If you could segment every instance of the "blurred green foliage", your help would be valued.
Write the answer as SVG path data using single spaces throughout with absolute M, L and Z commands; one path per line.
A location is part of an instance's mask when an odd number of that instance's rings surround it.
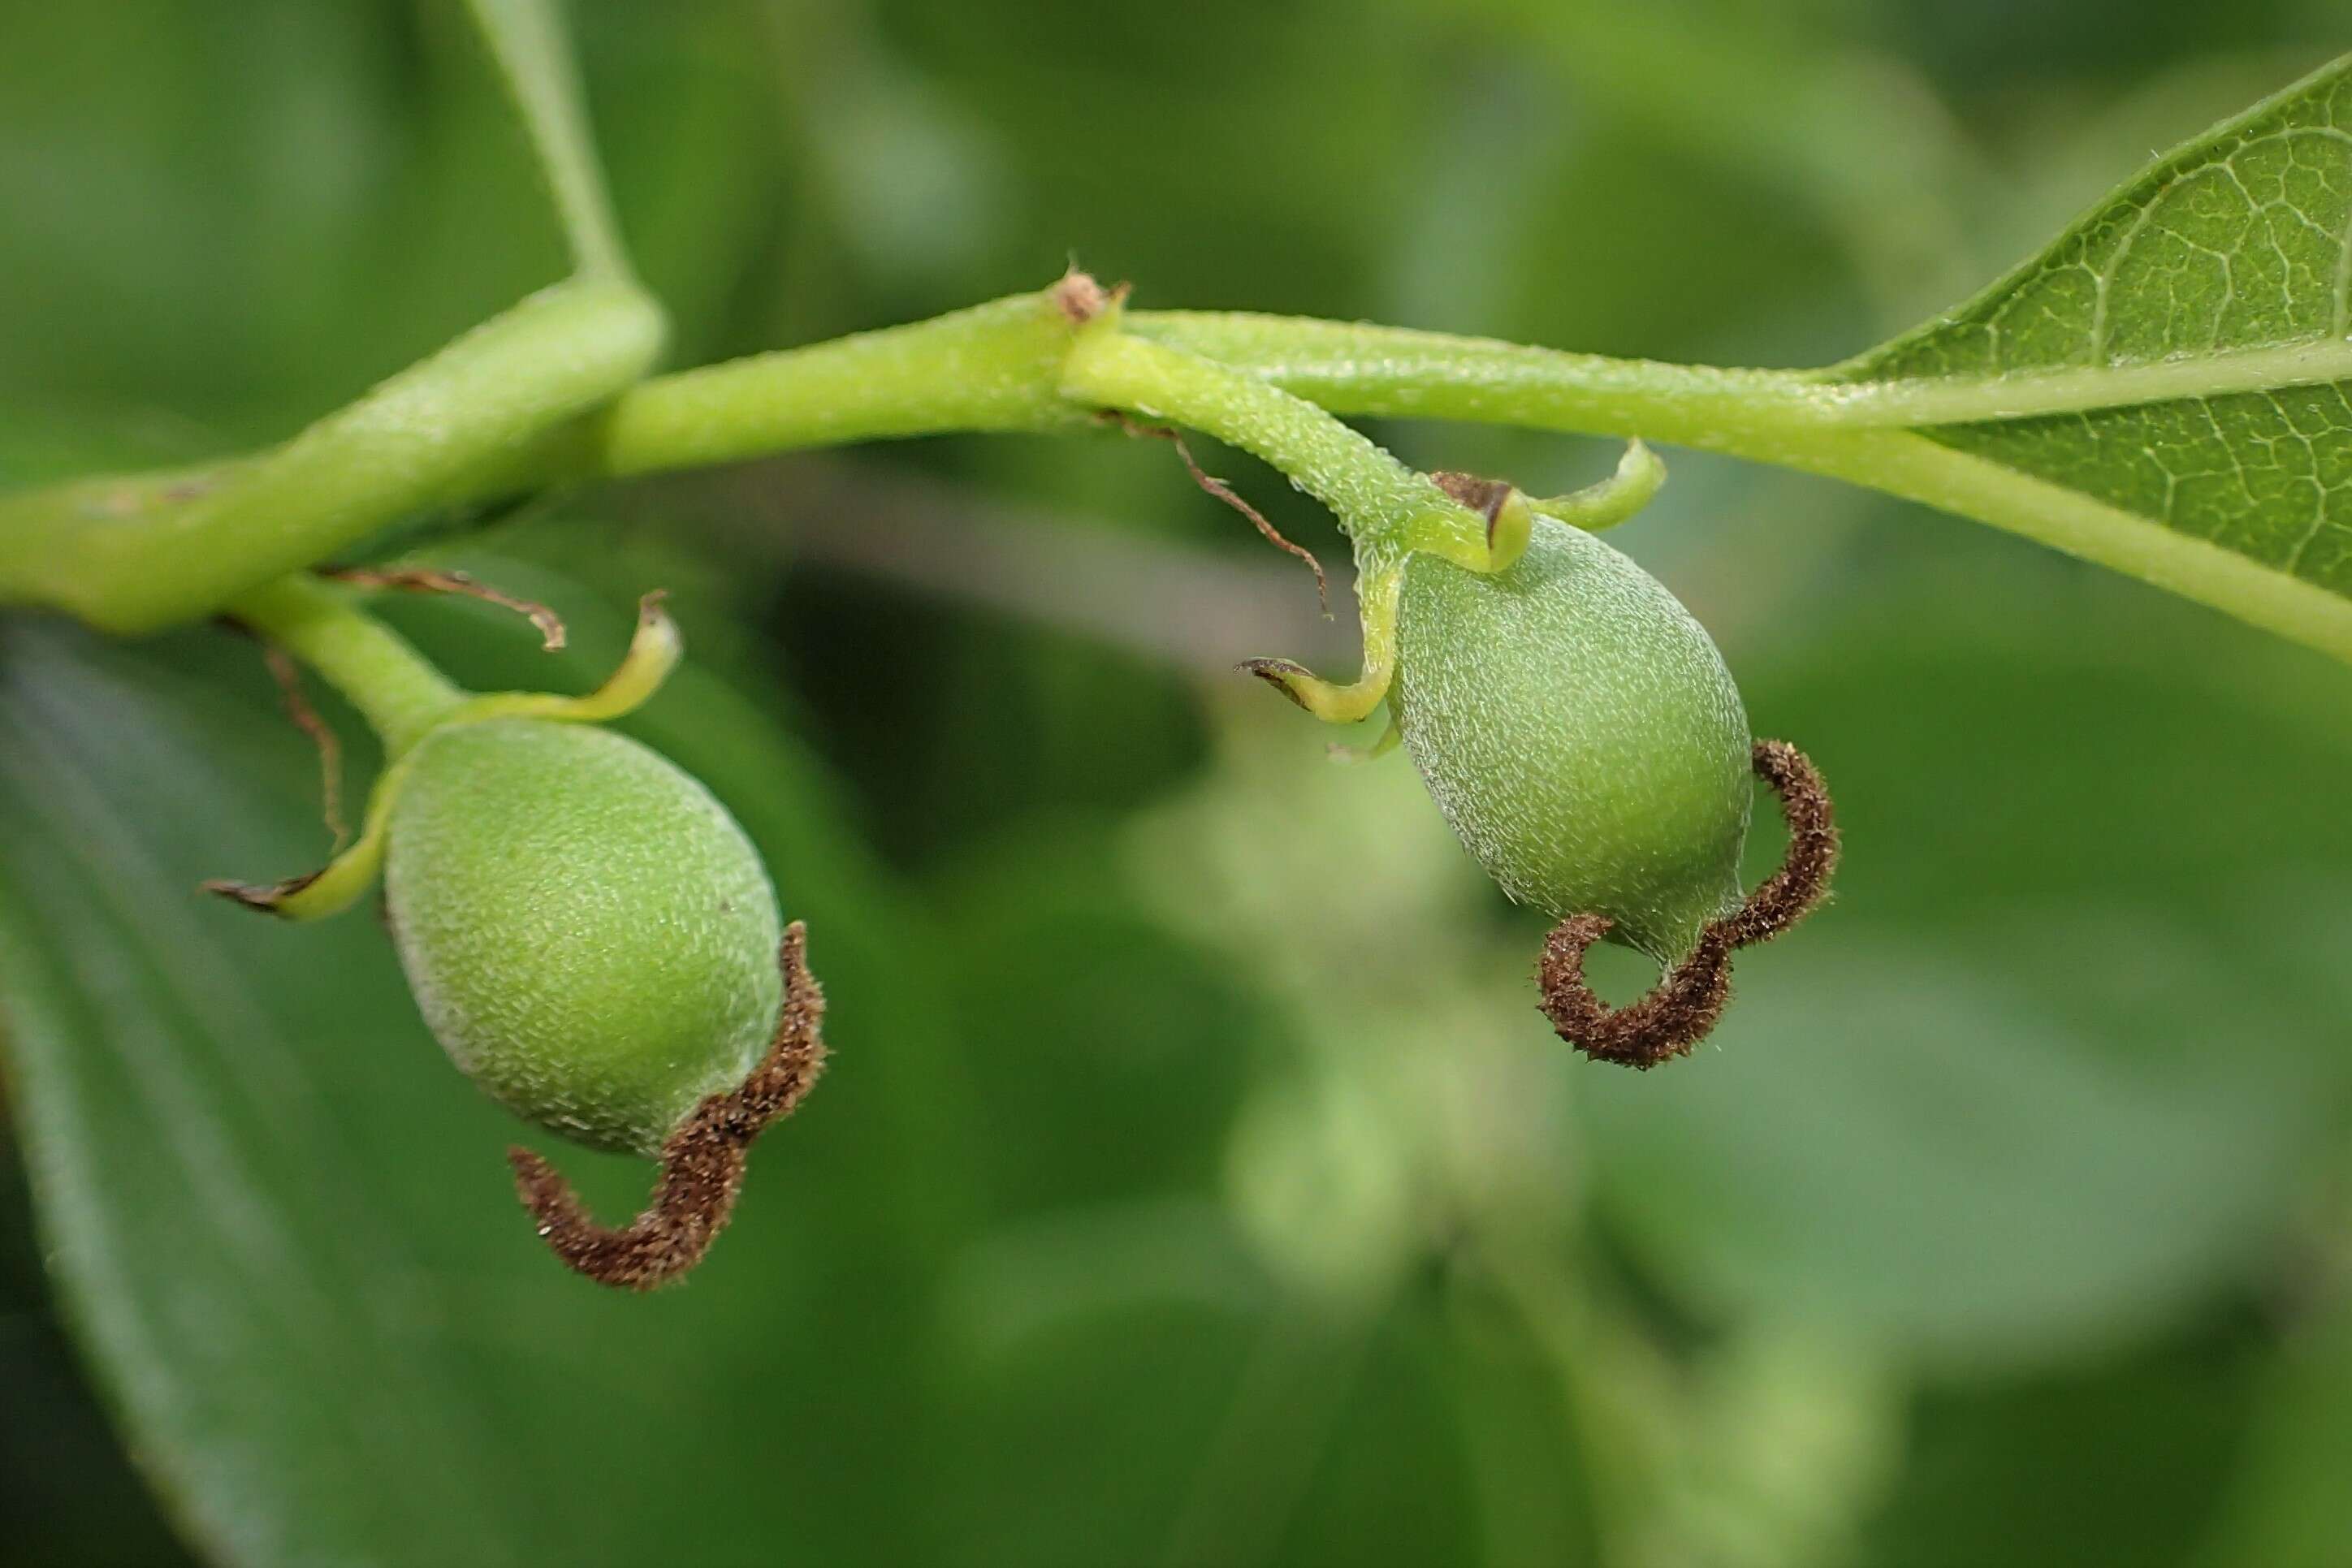
M 1762 731 L 1801 740 L 1838 788 L 1851 850 L 1835 906 L 1741 970 L 1741 1001 L 1696 1060 L 1643 1077 L 1587 1064 L 1550 1039 L 1527 978 L 1539 927 L 1475 875 L 1403 763 L 1331 768 L 1315 727 L 1222 670 L 1242 655 L 1328 652 L 1304 577 L 1192 487 L 1161 446 L 1106 438 L 915 444 L 577 496 L 448 547 L 449 557 L 572 614 L 576 647 L 553 671 L 527 632 L 472 605 L 398 604 L 401 625 L 474 684 L 586 685 L 612 656 L 638 590 L 671 584 L 696 660 L 635 727 L 711 784 L 761 844 L 832 992 L 835 1069 L 803 1114 L 762 1146 L 740 1218 L 690 1287 L 646 1301 L 601 1296 L 537 1250 L 497 1157 L 513 1129 L 441 1061 L 368 916 L 289 931 L 196 900 L 201 877 L 290 873 L 320 855 L 313 766 L 244 642 L 211 630 L 122 648 L 31 618 L 0 622 L 0 971 L 19 1145 L 0 1194 L 0 1561 L 44 1564 L 221 1561 L 2330 1564 L 2352 1560 L 2352 734 L 2345 672 L 2233 623 L 1983 531 L 1825 485 L 1692 457 L 1624 541 L 1717 632 Z M 1292 309 L 1715 362 L 1826 362 L 1972 288 L 2146 157 L 2332 53 L 2342 16 L 2324 0 L 1544 4 L 870 5 L 581 0 L 573 18 L 624 225 L 690 361 L 911 318 L 1047 280 L 1072 255 L 1153 303 Z M 224 450 L 285 432 L 556 274 L 561 254 L 514 131 L 454 5 L 273 0 L 0 5 L 0 477 Z M 1405 455 L 1560 490 L 1606 469 L 1601 446 L 1492 431 L 1392 427 Z M 642 1167 L 561 1153 L 608 1210 L 636 1201 Z M 1330 550 L 1312 508 L 1224 455 L 1287 531 Z

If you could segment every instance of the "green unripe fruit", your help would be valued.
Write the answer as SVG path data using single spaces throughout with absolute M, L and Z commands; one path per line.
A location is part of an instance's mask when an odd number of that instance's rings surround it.
M 780 1010 L 779 916 L 773 891 L 753 846 L 698 782 L 636 741 L 593 727 L 513 717 L 457 726 L 429 735 L 411 755 L 388 823 L 385 879 L 391 925 L 410 985 L 429 1026 L 460 1070 L 517 1113 L 592 1146 L 652 1155 L 703 1096 L 736 1088 L 763 1054 Z
M 1664 588 L 1616 549 L 1583 531 L 1541 518 L 1524 556 L 1506 571 L 1484 576 L 1427 554 L 1411 558 L 1402 587 L 1393 706 L 1404 743 L 1458 838 L 1508 895 L 1559 917 L 1595 913 L 1614 922 L 1609 936 L 1670 965 L 1690 951 L 1703 926 L 1739 906 L 1738 862 L 1751 810 L 1750 730 L 1736 687 L 1709 636 Z

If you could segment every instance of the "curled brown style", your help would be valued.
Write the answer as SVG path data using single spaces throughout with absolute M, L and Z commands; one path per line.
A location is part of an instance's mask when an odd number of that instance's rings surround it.
M 1595 914 L 1572 915 L 1548 935 L 1538 970 L 1543 1010 L 1563 1040 L 1593 1058 L 1644 1070 L 1685 1053 L 1712 1030 L 1729 998 L 1731 958 L 1736 949 L 1769 940 L 1790 928 L 1819 904 L 1835 867 L 1840 846 L 1832 803 L 1819 772 L 1802 752 L 1784 740 L 1755 741 L 1750 760 L 1757 774 L 1774 787 L 1790 835 L 1780 866 L 1731 914 L 1704 927 L 1696 946 L 1640 1000 L 1613 1009 L 1591 989 L 1583 975 L 1585 952 L 1612 927 L 1610 918 Z

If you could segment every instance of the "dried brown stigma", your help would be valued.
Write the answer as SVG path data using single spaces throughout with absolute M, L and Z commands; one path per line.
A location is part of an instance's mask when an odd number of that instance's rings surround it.
M 323 873 L 322 868 L 273 883 L 246 883 L 228 879 L 208 879 L 200 884 L 200 891 L 216 895 L 260 914 L 283 915 L 286 901 L 315 884 Z
M 1302 709 L 1307 708 L 1307 704 L 1293 682 L 1301 679 L 1312 681 L 1316 678 L 1307 667 L 1292 660 L 1274 657 L 1257 657 L 1239 662 L 1235 667 L 1239 671 L 1265 681 Z
M 506 593 L 462 571 L 428 569 L 383 570 L 362 568 L 341 568 L 325 570 L 321 575 L 354 587 L 404 592 L 451 594 L 473 599 L 523 614 L 541 635 L 544 652 L 557 652 L 566 645 L 567 631 L 560 616 L 548 605 Z
M 275 643 L 264 643 L 265 664 L 279 689 L 289 717 L 313 745 L 319 757 L 321 778 L 321 812 L 333 841 L 329 857 L 340 852 L 351 837 L 342 807 L 341 746 L 339 737 L 308 700 L 299 666 L 291 655 Z
M 706 1098 L 667 1138 L 659 1155 L 659 1170 L 650 1205 L 625 1228 L 603 1227 L 589 1214 L 567 1179 L 542 1157 L 519 1145 L 508 1151 L 519 1197 L 537 1219 L 540 1233 L 562 1263 L 598 1283 L 635 1291 L 650 1291 L 681 1277 L 700 1261 L 730 1218 L 740 1188 L 750 1146 L 769 1124 L 790 1114 L 815 1083 L 827 1057 L 820 1029 L 824 1006 L 823 992 L 805 963 L 805 926 L 796 921 L 784 931 L 780 955 L 785 991 L 774 1036 L 765 1056 L 737 1089 Z
M 1767 941 L 1790 928 L 1819 904 L 1835 868 L 1840 845 L 1832 800 L 1817 769 L 1801 751 L 1783 740 L 1763 740 L 1752 745 L 1751 766 L 1777 792 L 1790 837 L 1780 864 L 1733 914 L 1705 927 L 1691 952 L 1664 974 L 1651 993 L 1622 1008 L 1612 1008 L 1591 989 L 1583 975 L 1584 955 L 1614 924 L 1604 915 L 1584 914 L 1569 916 L 1548 935 L 1538 969 L 1542 1009 L 1562 1040 L 1596 1059 L 1644 1070 L 1685 1053 L 1711 1030 L 1729 999 L 1731 959 L 1736 949 Z
M 1180 432 L 1168 427 L 1140 423 L 1120 411 L 1106 411 L 1097 417 L 1117 424 L 1129 435 L 1166 440 L 1171 443 L 1197 487 L 1244 516 L 1268 542 L 1303 562 L 1310 569 L 1316 580 L 1319 606 L 1327 618 L 1330 612 L 1327 575 L 1318 558 L 1309 550 L 1287 538 L 1259 511 L 1221 478 L 1207 474 L 1198 463 Z

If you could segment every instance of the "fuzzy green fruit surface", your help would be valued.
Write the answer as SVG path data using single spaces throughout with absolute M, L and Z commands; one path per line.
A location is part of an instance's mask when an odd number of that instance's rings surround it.
M 652 1154 L 701 1097 L 738 1086 L 764 1051 L 781 1004 L 777 901 L 756 852 L 731 818 L 698 782 L 638 742 L 597 727 L 530 719 L 502 719 L 453 727 L 428 737 L 413 754 L 389 820 L 385 891 L 395 943 L 421 1012 L 452 1059 L 480 1087 L 520 1115 L 593 1147 Z
M 1505 572 L 1482 576 L 1425 553 L 1410 559 L 1402 594 L 1394 708 L 1406 747 L 1457 837 L 1508 895 L 1558 916 L 1593 912 L 1615 922 L 1611 936 L 1668 964 L 1687 953 L 1704 925 L 1739 904 L 1738 863 L 1752 805 L 1749 728 L 1738 693 L 1711 639 L 1671 592 L 1600 538 L 1542 518 L 1524 556 Z

